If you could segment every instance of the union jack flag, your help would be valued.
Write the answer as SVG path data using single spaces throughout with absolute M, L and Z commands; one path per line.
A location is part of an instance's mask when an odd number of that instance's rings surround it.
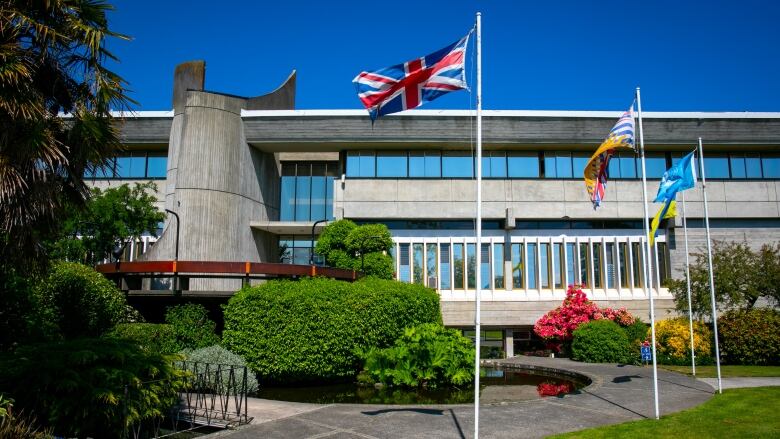
M 584 178 L 589 195 L 595 209 L 599 207 L 605 195 L 605 191 L 608 177 L 608 164 L 616 148 L 635 148 L 634 131 L 634 125 L 633 112 L 630 110 L 625 112 L 611 130 L 608 136 L 596 151 L 585 166 L 584 173 Z
M 353 79 L 359 98 L 368 111 L 372 121 L 380 116 L 415 108 L 444 94 L 449 92 L 468 88 L 465 76 L 465 68 L 466 48 L 472 31 L 456 42 L 431 54 L 403 63 L 371 72 L 363 71 Z

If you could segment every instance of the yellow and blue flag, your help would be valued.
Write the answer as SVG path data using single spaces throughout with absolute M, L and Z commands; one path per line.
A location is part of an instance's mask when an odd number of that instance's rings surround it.
M 663 175 L 660 183 L 658 192 L 654 202 L 663 202 L 667 200 L 674 199 L 677 192 L 692 188 L 696 185 L 696 173 L 694 157 L 694 150 L 676 164 L 667 170 Z
M 672 199 L 666 201 L 662 207 L 656 214 L 654 218 L 652 219 L 650 231 L 649 240 L 651 247 L 653 244 L 658 232 L 658 228 L 662 219 L 668 219 L 676 217 L 676 200 Z

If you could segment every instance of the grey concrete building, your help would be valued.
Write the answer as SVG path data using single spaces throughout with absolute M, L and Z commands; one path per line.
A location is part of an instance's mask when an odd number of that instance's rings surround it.
M 395 240 L 396 277 L 403 281 L 425 284 L 440 291 L 444 324 L 456 327 L 473 326 L 474 272 L 482 270 L 484 342 L 512 353 L 515 344 L 527 339 L 535 319 L 561 302 L 569 283 L 587 284 L 587 295 L 602 305 L 625 307 L 647 319 L 648 306 L 639 249 L 643 241 L 640 168 L 633 152 L 621 152 L 612 159 L 606 196 L 601 209 L 593 210 L 582 179 L 584 164 L 620 115 L 622 111 L 484 111 L 483 243 L 475 245 L 474 112 L 414 110 L 381 118 L 373 126 L 364 110 L 295 110 L 295 74 L 275 92 L 255 98 L 242 98 L 204 90 L 205 63 L 195 61 L 177 67 L 172 111 L 125 114 L 122 118 L 122 137 L 128 152 L 117 160 L 116 173 L 94 177 L 97 186 L 119 181 L 157 179 L 160 204 L 180 214 L 181 260 L 309 263 L 311 243 L 310 233 L 316 221 L 342 218 L 388 224 Z M 643 117 L 647 153 L 648 197 L 653 199 L 662 172 L 694 147 L 697 137 L 704 138 L 713 238 L 759 245 L 780 240 L 780 113 L 644 112 Z M 681 219 L 666 223 L 657 240 L 654 286 L 680 273 L 684 259 Z M 702 194 L 699 188 L 686 192 L 691 252 L 701 251 L 704 241 Z M 134 244 L 130 258 L 173 259 L 173 222 L 168 222 L 159 240 Z M 655 288 L 657 315 L 662 317 L 674 307 L 667 289 Z M 191 289 L 234 291 L 239 286 L 222 280 L 190 284 Z M 474 267 L 475 251 L 482 251 L 482 267 Z

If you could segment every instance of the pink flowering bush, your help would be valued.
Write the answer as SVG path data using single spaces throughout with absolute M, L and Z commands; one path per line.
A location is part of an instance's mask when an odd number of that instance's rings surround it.
M 624 308 L 617 309 L 607 308 L 600 308 L 594 303 L 590 301 L 582 290 L 580 285 L 570 285 L 562 305 L 541 317 L 534 325 L 534 333 L 558 347 L 553 350 L 560 350 L 560 343 L 565 343 L 572 340 L 574 330 L 579 326 L 592 320 L 611 320 L 624 327 L 631 325 L 637 320 Z

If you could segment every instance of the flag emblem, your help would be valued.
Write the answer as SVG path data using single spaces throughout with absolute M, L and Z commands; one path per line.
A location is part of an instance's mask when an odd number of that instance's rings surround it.
M 449 92 L 468 88 L 465 76 L 465 66 L 466 50 L 471 31 L 464 37 L 450 45 L 431 54 L 403 63 L 371 72 L 363 71 L 353 79 L 360 100 L 368 111 L 373 122 L 380 116 L 415 108 L 444 94 Z
M 635 148 L 634 123 L 633 115 L 631 110 L 625 112 L 611 130 L 608 136 L 592 156 L 586 165 L 584 171 L 584 177 L 586 188 L 595 209 L 599 207 L 605 195 L 605 191 L 608 178 L 608 163 L 616 148 Z

